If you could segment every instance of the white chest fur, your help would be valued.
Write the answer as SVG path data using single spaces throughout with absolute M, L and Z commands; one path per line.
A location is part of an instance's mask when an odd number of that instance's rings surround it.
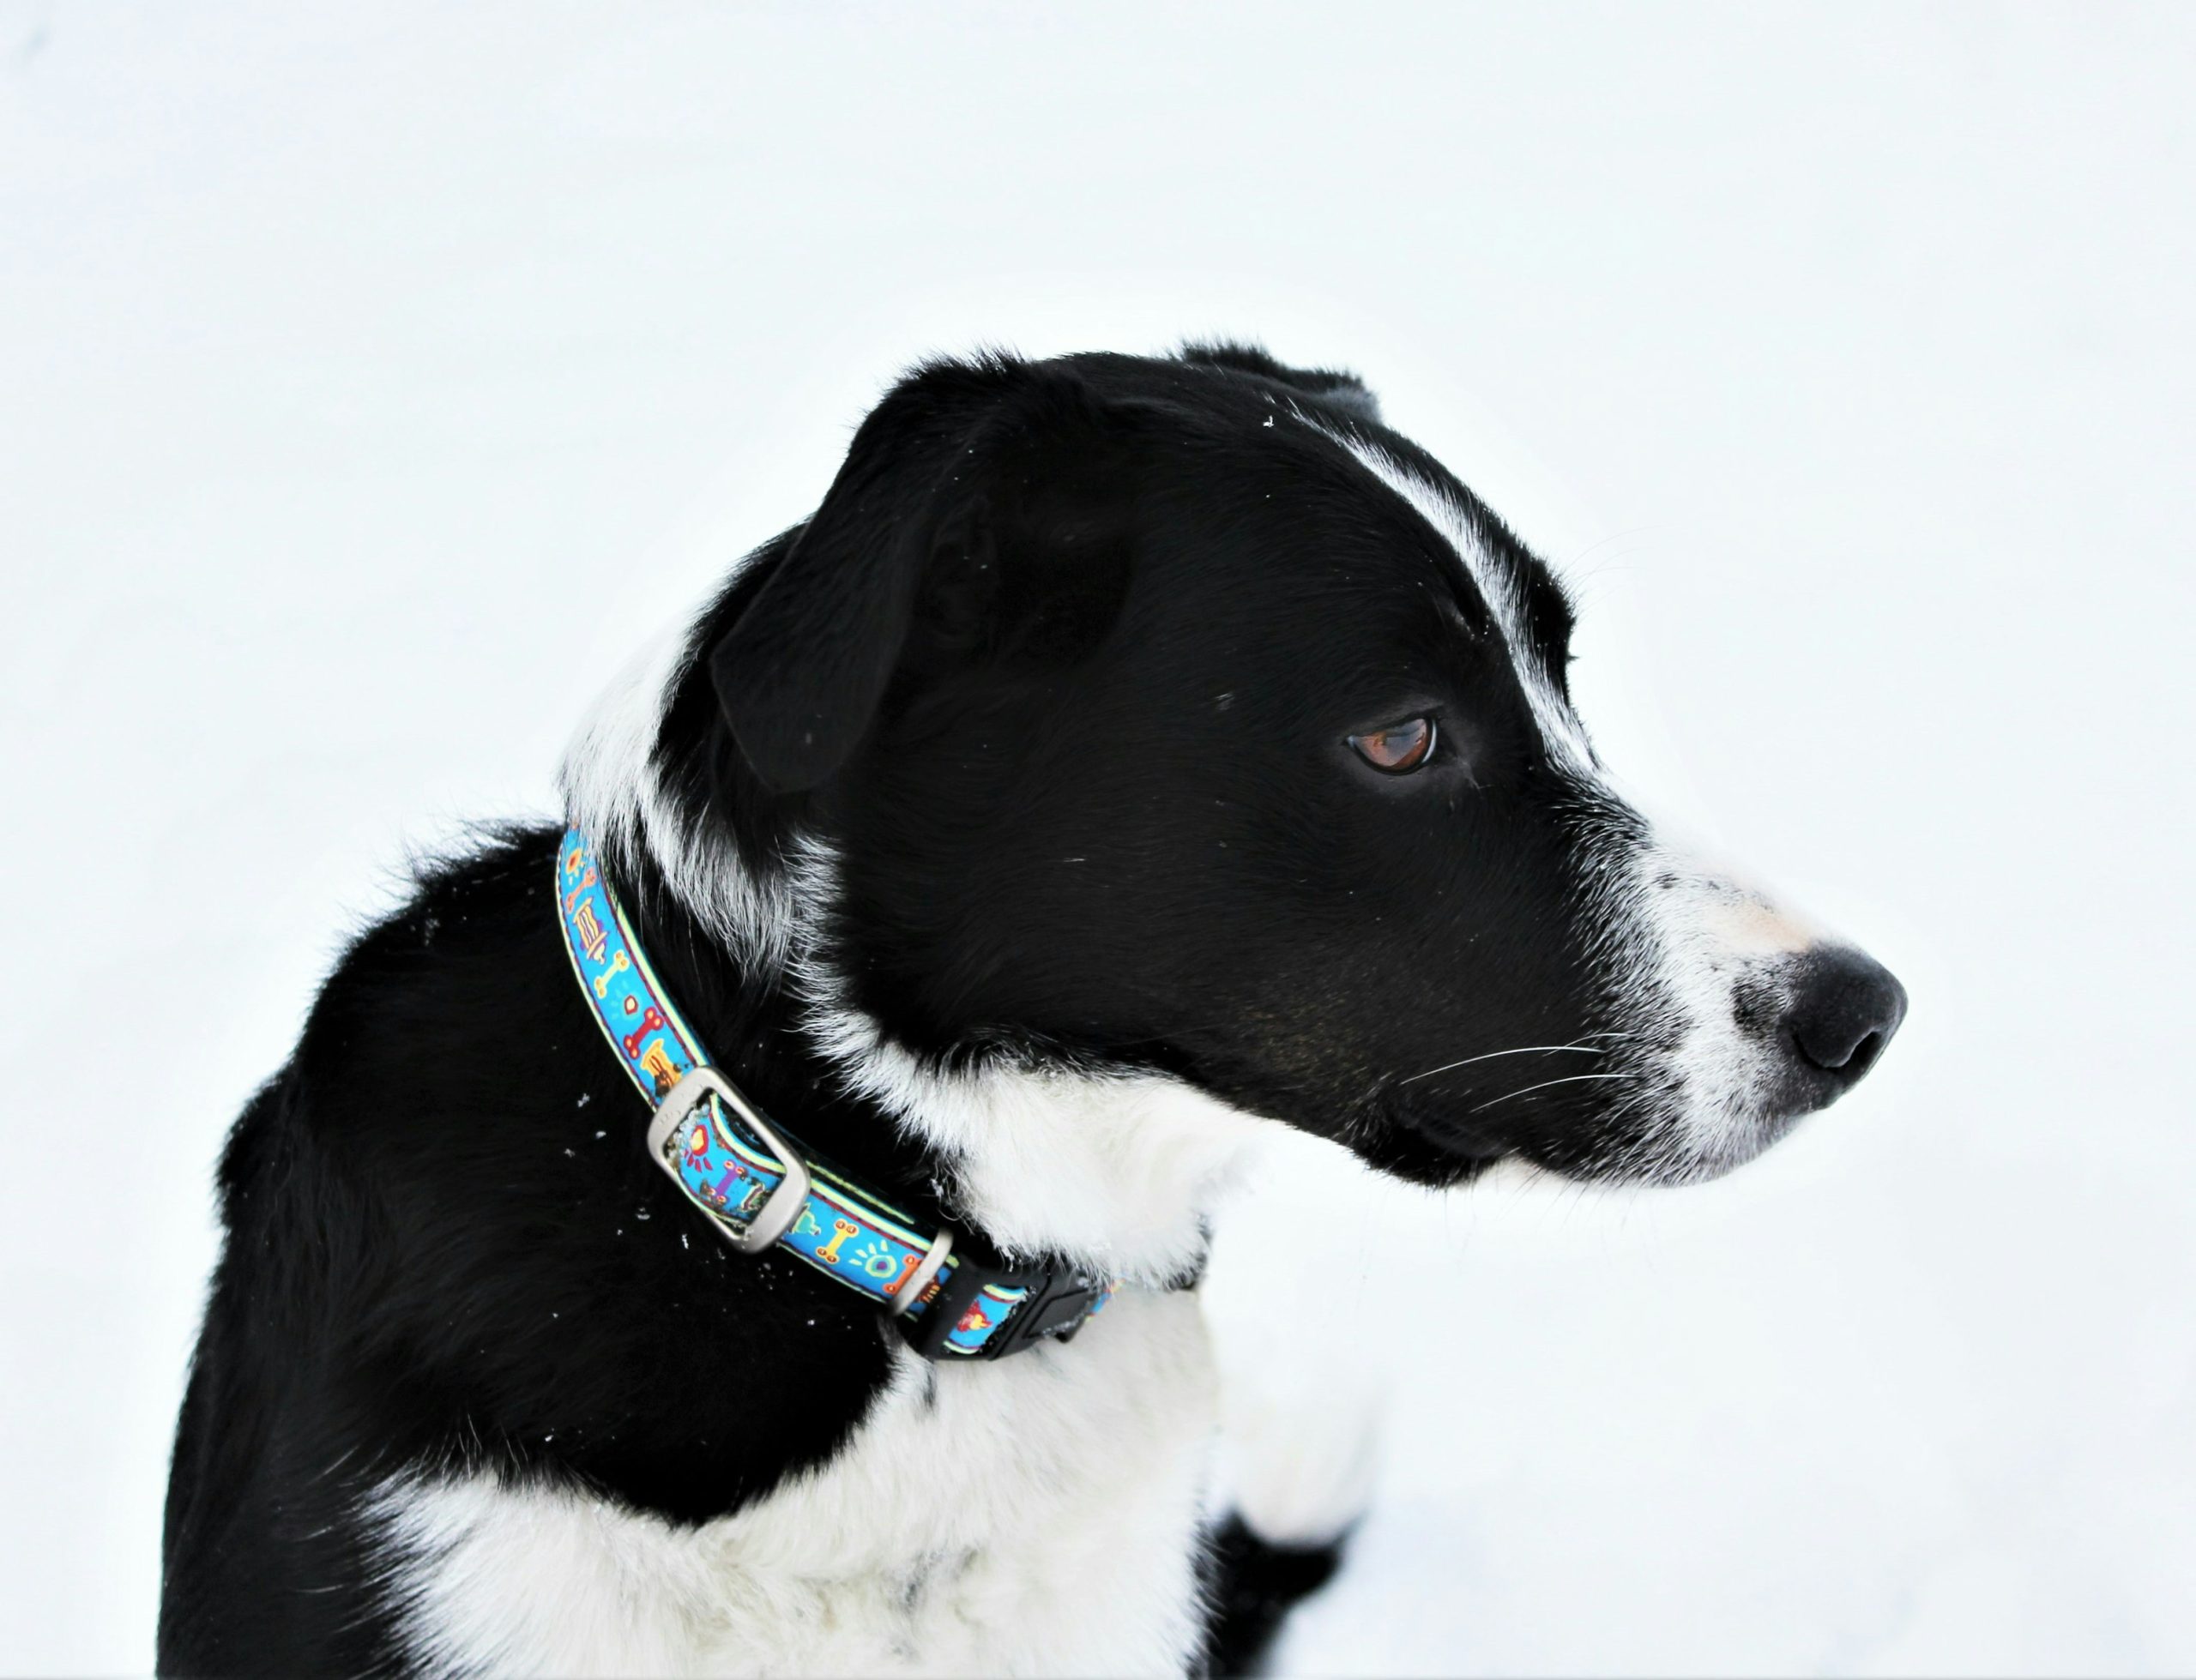
M 1197 1297 L 1126 1291 L 1068 1347 L 1041 1347 L 996 1364 L 936 1370 L 904 1352 L 892 1386 L 842 1453 L 733 1517 L 683 1531 L 581 1492 L 502 1490 L 492 1476 L 390 1482 L 373 1496 L 407 1649 L 425 1671 L 584 1674 L 1118 1674 L 1179 1671 L 1198 1650 L 1197 1533 L 1216 1409 L 1216 1382 Z

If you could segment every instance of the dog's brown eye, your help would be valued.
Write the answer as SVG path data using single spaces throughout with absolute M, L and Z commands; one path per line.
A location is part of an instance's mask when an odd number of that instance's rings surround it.
M 1437 737 L 1433 720 L 1428 717 L 1417 717 L 1375 731 L 1348 737 L 1349 744 L 1367 764 L 1386 774 L 1403 774 L 1418 768 L 1429 756 Z

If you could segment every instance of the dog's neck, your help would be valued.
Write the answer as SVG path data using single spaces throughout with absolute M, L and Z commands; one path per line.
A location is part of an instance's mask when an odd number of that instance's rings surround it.
M 665 722 L 674 707 L 691 716 L 692 648 L 707 625 L 638 660 L 606 697 L 576 740 L 561 775 L 570 818 L 596 841 L 655 966 L 715 1063 L 784 1128 L 921 1213 L 976 1231 L 1009 1260 L 1052 1256 L 1107 1275 L 1155 1286 L 1179 1280 L 1201 1263 L 1209 1214 L 1270 1125 L 1169 1076 L 980 1056 L 965 1061 L 917 1056 L 850 1001 L 824 935 L 838 888 L 835 858 L 826 841 L 799 834 L 743 847 L 682 757 L 693 750 Z

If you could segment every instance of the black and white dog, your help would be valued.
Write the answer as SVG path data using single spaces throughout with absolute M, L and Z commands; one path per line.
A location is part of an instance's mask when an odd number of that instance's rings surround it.
M 751 1104 L 978 1270 L 1121 1280 L 1102 1317 L 1031 1324 L 1009 1358 L 926 1357 L 880 1306 L 787 1252 L 736 1253 L 644 1141 L 651 1117 L 570 960 L 559 906 L 562 828 L 511 828 L 424 876 L 410 904 L 361 937 L 325 985 L 292 1059 L 242 1115 L 220 1171 L 227 1236 L 181 1418 L 166 1511 L 159 1661 L 166 1671 L 1126 1673 L 1246 1665 L 1288 1593 L 1318 1579 L 1331 1554 L 1210 1521 L 1203 1504 L 1216 1388 L 1196 1292 L 1210 1206 L 1262 1134 L 1300 1127 L 1409 1180 L 1447 1185 L 1511 1156 L 1579 1178 L 1681 1183 L 1741 1164 L 1861 1077 L 1900 1022 L 1904 995 L 1885 970 L 1668 849 L 1608 787 L 1566 694 L 1571 609 L 1559 584 L 1448 471 L 1387 428 L 1359 382 L 1223 346 L 1166 358 L 944 360 L 912 374 L 871 413 L 814 517 L 762 548 L 585 725 L 563 772 L 568 820 L 589 842 L 663 992 Z

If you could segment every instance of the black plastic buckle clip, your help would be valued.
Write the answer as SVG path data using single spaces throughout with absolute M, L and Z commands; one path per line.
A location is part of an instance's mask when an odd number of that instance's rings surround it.
M 1002 1358 L 1046 1340 L 1063 1343 L 1073 1339 L 1110 1286 L 1067 1269 L 1034 1274 L 1007 1272 L 957 1260 L 951 1273 L 919 1323 L 901 1320 L 912 1347 L 922 1358 L 935 1360 L 949 1358 L 987 1360 Z M 1026 1287 L 1029 1292 L 1015 1305 L 1008 1317 L 974 1353 L 949 1352 L 947 1340 L 986 1285 Z

